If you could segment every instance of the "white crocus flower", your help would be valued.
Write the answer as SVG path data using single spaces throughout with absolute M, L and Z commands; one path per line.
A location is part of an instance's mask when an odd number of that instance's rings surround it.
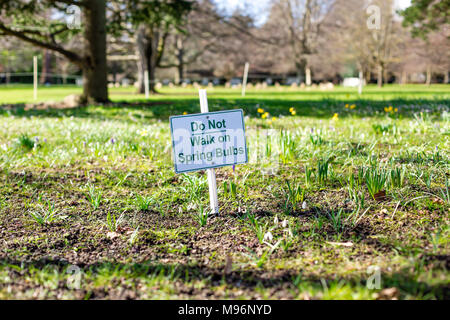
M 302 204 L 302 209 L 306 210 L 307 208 L 308 210 L 308 206 L 305 200 Z
M 283 220 L 282 225 L 283 228 L 286 228 L 288 226 L 288 222 L 285 218 L 285 220 Z
M 279 221 L 277 214 L 274 219 L 274 224 L 277 225 Z

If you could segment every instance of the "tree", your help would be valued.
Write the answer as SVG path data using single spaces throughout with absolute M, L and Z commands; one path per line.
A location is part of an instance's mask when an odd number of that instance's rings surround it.
M 442 1 L 430 0 L 412 0 L 411 6 L 400 12 L 404 18 L 403 25 L 406 27 L 411 27 L 412 36 L 417 37 L 425 38 L 429 32 L 438 30 L 441 25 L 450 24 L 450 2 L 447 0 Z
M 355 62 L 359 71 L 366 75 L 366 80 L 370 80 L 371 71 L 375 71 L 377 79 L 377 84 L 381 87 L 387 80 L 388 70 L 392 63 L 397 62 L 399 55 L 398 49 L 404 40 L 405 36 L 395 15 L 393 0 L 374 0 L 363 3 L 358 0 L 339 0 L 337 7 L 340 11 L 340 15 L 346 18 L 341 20 L 344 21 L 340 31 L 342 42 L 348 49 L 348 57 Z
M 448 45 L 450 18 L 450 1 L 412 0 L 411 6 L 399 13 L 404 17 L 403 26 L 410 29 L 413 38 L 419 38 L 423 41 L 415 46 L 414 54 L 419 58 L 420 62 L 425 64 L 426 72 L 426 83 L 430 85 L 433 71 L 443 72 L 444 76 L 444 83 L 448 83 L 449 75 L 449 62 Z
M 192 6 L 192 2 L 185 0 L 138 0 L 120 1 L 116 0 L 116 5 L 119 10 L 114 17 L 114 22 L 117 30 L 122 30 L 127 31 L 130 35 L 135 34 L 134 40 L 136 45 L 136 49 L 138 74 L 138 89 L 139 93 L 144 93 L 144 79 L 147 72 L 148 74 L 150 91 L 155 93 L 155 76 L 156 68 L 160 65 L 166 45 L 167 38 L 174 29 L 182 32 L 181 25 Z
M 196 68 L 198 72 L 218 76 L 222 76 L 229 78 L 236 75 L 235 71 L 242 69 L 245 62 L 250 58 L 255 56 L 255 52 L 250 49 L 256 43 L 254 35 L 251 33 L 254 28 L 253 21 L 250 17 L 244 15 L 239 12 L 235 12 L 232 16 L 225 16 L 220 14 L 217 10 L 216 6 L 209 0 L 205 0 L 196 2 L 186 20 L 185 28 L 183 28 L 183 32 L 174 32 L 168 39 L 168 50 L 160 66 L 165 68 L 170 67 L 177 69 L 177 79 L 180 83 L 184 77 L 188 66 Z
M 161 68 L 176 68 L 176 83 L 182 84 L 188 66 L 193 64 L 201 56 L 213 46 L 218 38 L 217 27 L 220 24 L 223 31 L 223 25 L 214 10 L 213 4 L 209 1 L 198 1 L 193 4 L 190 12 L 186 17 L 183 29 L 180 31 L 176 29 L 172 31 L 167 39 L 166 52 L 159 66 Z
M 440 32 L 435 32 L 430 32 L 425 39 L 417 38 L 411 40 L 411 44 L 409 50 L 414 58 L 415 68 L 420 67 L 420 71 L 425 71 L 426 77 L 425 84 L 431 85 L 433 73 L 438 74 L 444 74 L 444 83 L 448 83 L 448 72 L 450 69 L 450 44 L 448 40 L 448 33 Z
M 273 5 L 268 24 L 277 29 L 279 36 L 278 46 L 289 46 L 291 53 L 291 58 L 295 65 L 297 71 L 297 75 L 300 79 L 304 77 L 307 84 L 311 85 L 311 65 L 310 60 L 312 55 L 317 53 L 320 48 L 318 47 L 319 39 L 323 34 L 322 26 L 328 14 L 330 13 L 335 1 L 333 0 L 276 0 Z M 283 21 L 282 25 L 279 21 Z
M 0 34 L 14 37 L 39 47 L 59 53 L 81 68 L 83 75 L 83 88 L 82 103 L 108 102 L 107 79 L 106 46 L 106 0 L 85 1 L 79 0 L 5 0 L 0 3 Z M 82 30 L 74 29 L 69 23 L 59 20 L 51 20 L 40 17 L 40 13 L 51 10 L 63 17 L 74 8 L 76 13 L 78 8 L 82 14 L 83 50 L 80 52 L 66 48 L 63 44 L 72 35 Z

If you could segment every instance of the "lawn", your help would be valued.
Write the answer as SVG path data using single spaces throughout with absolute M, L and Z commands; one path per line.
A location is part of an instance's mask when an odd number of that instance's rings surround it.
M 449 184 L 450 86 L 390 85 L 380 89 L 369 85 L 360 97 L 354 89 L 336 87 L 334 91 L 305 90 L 283 87 L 266 90 L 249 89 L 245 98 L 238 89 L 213 88 L 208 90 L 210 111 L 240 108 L 244 110 L 250 160 L 248 164 L 216 169 L 221 215 L 203 218 L 209 203 L 206 173 L 174 174 L 168 116 L 200 112 L 198 93 L 192 88 L 166 88 L 146 101 L 131 88 L 110 89 L 111 104 L 67 109 L 32 108 L 32 87 L 0 87 L 0 276 L 0 299 L 392 299 L 450 299 L 449 240 L 450 188 Z M 77 87 L 45 87 L 39 89 L 39 101 L 61 100 L 67 95 L 81 92 Z

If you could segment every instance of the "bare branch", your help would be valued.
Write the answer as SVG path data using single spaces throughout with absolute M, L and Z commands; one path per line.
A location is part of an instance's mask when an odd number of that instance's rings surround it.
M 4 24 L 0 23 L 0 31 L 5 35 L 13 36 L 17 38 L 42 48 L 49 49 L 57 52 L 63 55 L 73 62 L 78 65 L 82 65 L 83 60 L 81 56 L 74 52 L 65 49 L 55 43 L 46 42 L 32 38 L 23 32 L 16 31 L 6 27 Z

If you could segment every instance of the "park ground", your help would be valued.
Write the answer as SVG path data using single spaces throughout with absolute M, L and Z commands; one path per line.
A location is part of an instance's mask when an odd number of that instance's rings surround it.
M 213 88 L 208 90 L 210 111 L 240 108 L 244 110 L 249 151 L 254 156 L 248 164 L 216 169 L 221 214 L 217 217 L 205 215 L 209 203 L 206 173 L 174 174 L 168 116 L 199 112 L 198 92 L 192 88 L 163 88 L 160 93 L 146 100 L 131 88 L 110 88 L 111 104 L 71 108 L 33 107 L 33 91 L 29 86 L 0 87 L 0 299 L 450 299 L 449 236 L 450 193 L 449 186 L 450 85 L 388 85 L 381 89 L 369 86 L 360 97 L 355 90 L 338 87 L 334 91 L 305 90 L 282 87 L 263 90 L 249 89 L 245 98 L 238 89 Z M 82 89 L 71 87 L 42 87 L 38 93 L 38 101 L 58 101 Z

